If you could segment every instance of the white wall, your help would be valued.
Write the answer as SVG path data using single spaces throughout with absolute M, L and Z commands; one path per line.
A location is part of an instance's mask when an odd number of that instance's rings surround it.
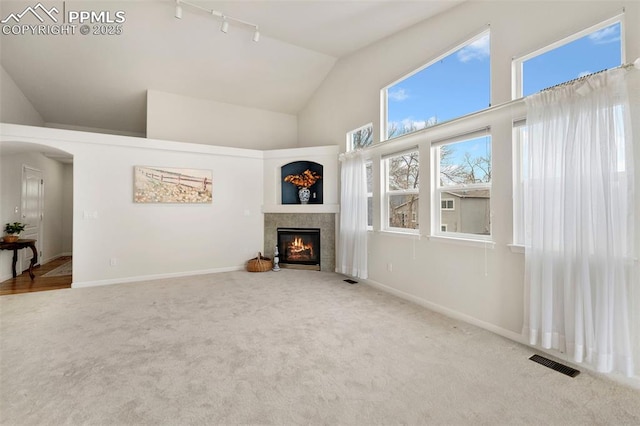
M 260 211 L 262 202 L 262 152 L 136 138 L 2 124 L 0 128 L 0 141 L 32 143 L 36 142 L 71 153 L 74 157 L 73 223 L 74 286 L 80 286 L 174 275 L 241 268 L 245 262 L 263 247 L 263 216 Z M 147 165 L 207 169 L 213 171 L 213 203 L 204 205 L 152 204 L 133 204 L 133 169 L 134 165 Z M 116 259 L 116 266 L 110 266 L 111 259 Z M 4 188 L 0 198 L 5 199 Z
M 625 36 L 627 60 L 632 61 L 640 55 L 640 5 L 637 1 L 602 0 L 598 1 L 558 1 L 541 3 L 537 1 L 514 1 L 468 2 L 371 45 L 339 60 L 315 94 L 298 116 L 299 146 L 311 146 L 335 144 L 344 147 L 345 133 L 373 121 L 375 141 L 379 141 L 380 115 L 380 89 L 388 85 L 483 31 L 490 25 L 491 33 L 491 104 L 496 105 L 511 100 L 511 58 L 522 56 L 619 14 L 625 9 Z
M 21 222 L 21 202 L 22 168 L 25 165 L 41 171 L 44 179 L 44 215 L 42 227 L 43 234 L 40 248 L 43 253 L 39 260 L 42 265 L 66 252 L 64 241 L 71 240 L 71 233 L 69 229 L 66 234 L 63 225 L 63 212 L 71 206 L 65 206 L 64 192 L 69 190 L 65 184 L 65 165 L 55 160 L 46 157 L 36 151 L 34 146 L 34 151 L 10 155 L 1 155 L 0 160 L 0 176 L 2 183 L 0 188 L 2 201 L 0 220 L 2 225 L 8 222 Z M 11 260 L 12 252 L 2 251 L 0 255 L 0 281 L 11 277 Z M 19 213 L 14 213 L 17 206 Z
M 18 87 L 10 76 L 1 65 L 0 68 L 0 122 L 20 124 L 36 126 L 44 126 L 44 120 Z
M 640 57 L 640 2 L 613 1 L 549 2 L 517 1 L 467 2 L 432 19 L 423 22 L 339 60 L 322 85 L 298 117 L 300 146 L 335 144 L 343 149 L 346 132 L 373 121 L 376 141 L 380 140 L 380 89 L 430 61 L 490 26 L 491 34 L 492 105 L 508 102 L 511 96 L 511 58 L 521 56 L 619 14 L 625 8 L 624 37 L 628 61 Z M 377 231 L 369 233 L 369 276 L 371 280 L 407 297 L 515 338 L 520 334 L 522 325 L 524 260 L 523 254 L 511 252 L 508 246 L 512 241 L 512 152 L 511 121 L 524 115 L 516 106 L 497 109 L 477 117 L 438 126 L 409 138 L 382 144 L 367 151 L 374 161 L 375 177 L 379 174 L 379 159 L 383 155 L 408 146 L 419 146 L 421 159 L 421 187 L 429 193 L 429 142 L 448 132 L 462 132 L 490 125 L 493 137 L 493 172 L 492 203 L 494 248 L 475 247 L 429 239 L 430 199 L 420 198 L 421 239 Z M 375 207 L 374 226 L 380 230 L 380 199 L 374 199 Z M 380 181 L 374 181 L 374 194 L 380 192 Z M 640 146 L 639 130 L 635 136 L 636 146 Z
M 63 173 L 62 209 L 62 252 L 66 255 L 71 255 L 73 247 L 73 168 L 73 164 L 64 164 Z
M 230 147 L 258 149 L 262 150 L 293 147 L 297 146 L 297 118 L 293 115 L 246 107 L 208 100 L 192 98 L 153 90 L 147 92 L 147 137 L 151 138 Z

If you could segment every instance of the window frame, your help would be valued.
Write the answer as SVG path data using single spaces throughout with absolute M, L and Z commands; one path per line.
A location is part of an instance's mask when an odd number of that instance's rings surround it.
M 388 133 L 389 106 L 388 89 L 437 63 L 441 60 L 482 38 L 486 35 L 491 39 L 491 29 L 488 27 L 475 35 L 458 44 L 416 69 L 406 74 L 383 87 L 380 91 L 380 141 L 383 142 L 416 133 L 423 129 L 419 129 L 413 132 L 402 134 L 389 139 Z M 489 86 L 489 103 L 487 107 L 479 110 L 466 113 L 460 116 L 447 119 L 441 123 L 447 122 L 472 114 L 489 109 L 493 103 L 492 99 L 491 80 L 492 74 L 490 71 L 488 84 Z M 491 49 L 490 47 L 489 58 L 489 65 L 491 68 Z M 425 126 L 428 128 L 433 126 Z
M 368 147 L 374 145 L 374 136 L 373 129 L 374 131 L 373 123 L 371 122 L 350 131 L 346 135 L 346 152 L 351 152 L 355 150 L 353 146 L 353 136 L 358 132 L 371 127 L 371 140 L 370 144 L 365 147 Z
M 382 224 L 381 228 L 383 231 L 410 234 L 420 234 L 419 221 L 417 228 L 412 228 L 394 227 L 390 225 L 390 197 L 396 195 L 415 195 L 419 210 L 420 187 L 420 178 L 418 174 L 417 188 L 396 190 L 389 190 L 389 168 L 390 160 L 394 158 L 409 154 L 416 153 L 418 157 L 418 168 L 420 165 L 420 152 L 419 147 L 415 146 L 404 150 L 391 153 L 381 157 L 381 167 L 384 172 L 382 190 Z
M 435 141 L 431 143 L 432 172 L 431 176 L 432 184 L 431 232 L 432 236 L 449 239 L 460 240 L 488 242 L 493 242 L 493 213 L 491 199 L 493 180 L 493 175 L 490 182 L 484 183 L 465 184 L 444 186 L 440 186 L 440 150 L 441 146 L 464 142 L 480 137 L 491 137 L 491 149 L 493 153 L 493 139 L 490 127 L 485 128 Z M 441 209 L 442 193 L 449 192 L 463 191 L 466 190 L 489 190 L 489 234 L 485 235 L 481 234 L 466 233 L 448 230 L 448 223 L 443 223 L 442 218 L 442 211 L 456 211 L 454 210 Z M 491 157 L 491 168 L 493 168 L 493 154 Z M 444 224 L 445 230 L 441 230 Z
M 620 14 L 561 39 L 527 54 L 517 57 L 512 60 L 512 99 L 519 99 L 523 97 L 524 81 L 523 70 L 525 62 L 531 59 L 549 52 L 579 39 L 617 23 L 620 23 L 620 30 L 621 38 L 620 42 L 621 48 L 621 64 L 626 63 L 625 53 L 624 24 L 624 14 Z M 556 84 L 561 84 L 565 82 L 560 82 Z

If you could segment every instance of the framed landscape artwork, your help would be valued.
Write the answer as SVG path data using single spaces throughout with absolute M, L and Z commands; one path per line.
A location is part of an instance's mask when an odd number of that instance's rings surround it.
M 212 170 L 206 170 L 141 166 L 134 166 L 134 203 L 212 203 Z

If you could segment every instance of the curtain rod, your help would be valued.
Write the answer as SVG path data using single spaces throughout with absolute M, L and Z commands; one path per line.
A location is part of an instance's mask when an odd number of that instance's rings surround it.
M 576 82 L 581 81 L 592 76 L 600 74 L 609 70 L 607 69 L 598 71 L 564 82 L 543 89 L 540 91 L 546 91 L 572 84 Z M 640 57 L 633 62 L 621 65 L 617 67 L 611 69 L 623 69 L 628 70 L 632 68 L 640 69 Z

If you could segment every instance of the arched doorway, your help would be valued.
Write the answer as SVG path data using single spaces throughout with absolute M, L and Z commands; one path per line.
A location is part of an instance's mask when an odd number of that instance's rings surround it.
M 34 269 L 35 277 L 32 281 L 26 271 L 30 265 L 31 250 L 20 250 L 16 265 L 17 276 L 13 279 L 12 270 L 13 252 L 5 250 L 0 252 L 0 295 L 70 287 L 72 280 L 71 270 L 73 231 L 73 154 L 45 145 L 15 141 L 1 141 L 0 147 L 0 224 L 19 222 L 29 224 L 21 238 L 37 239 L 38 266 Z

